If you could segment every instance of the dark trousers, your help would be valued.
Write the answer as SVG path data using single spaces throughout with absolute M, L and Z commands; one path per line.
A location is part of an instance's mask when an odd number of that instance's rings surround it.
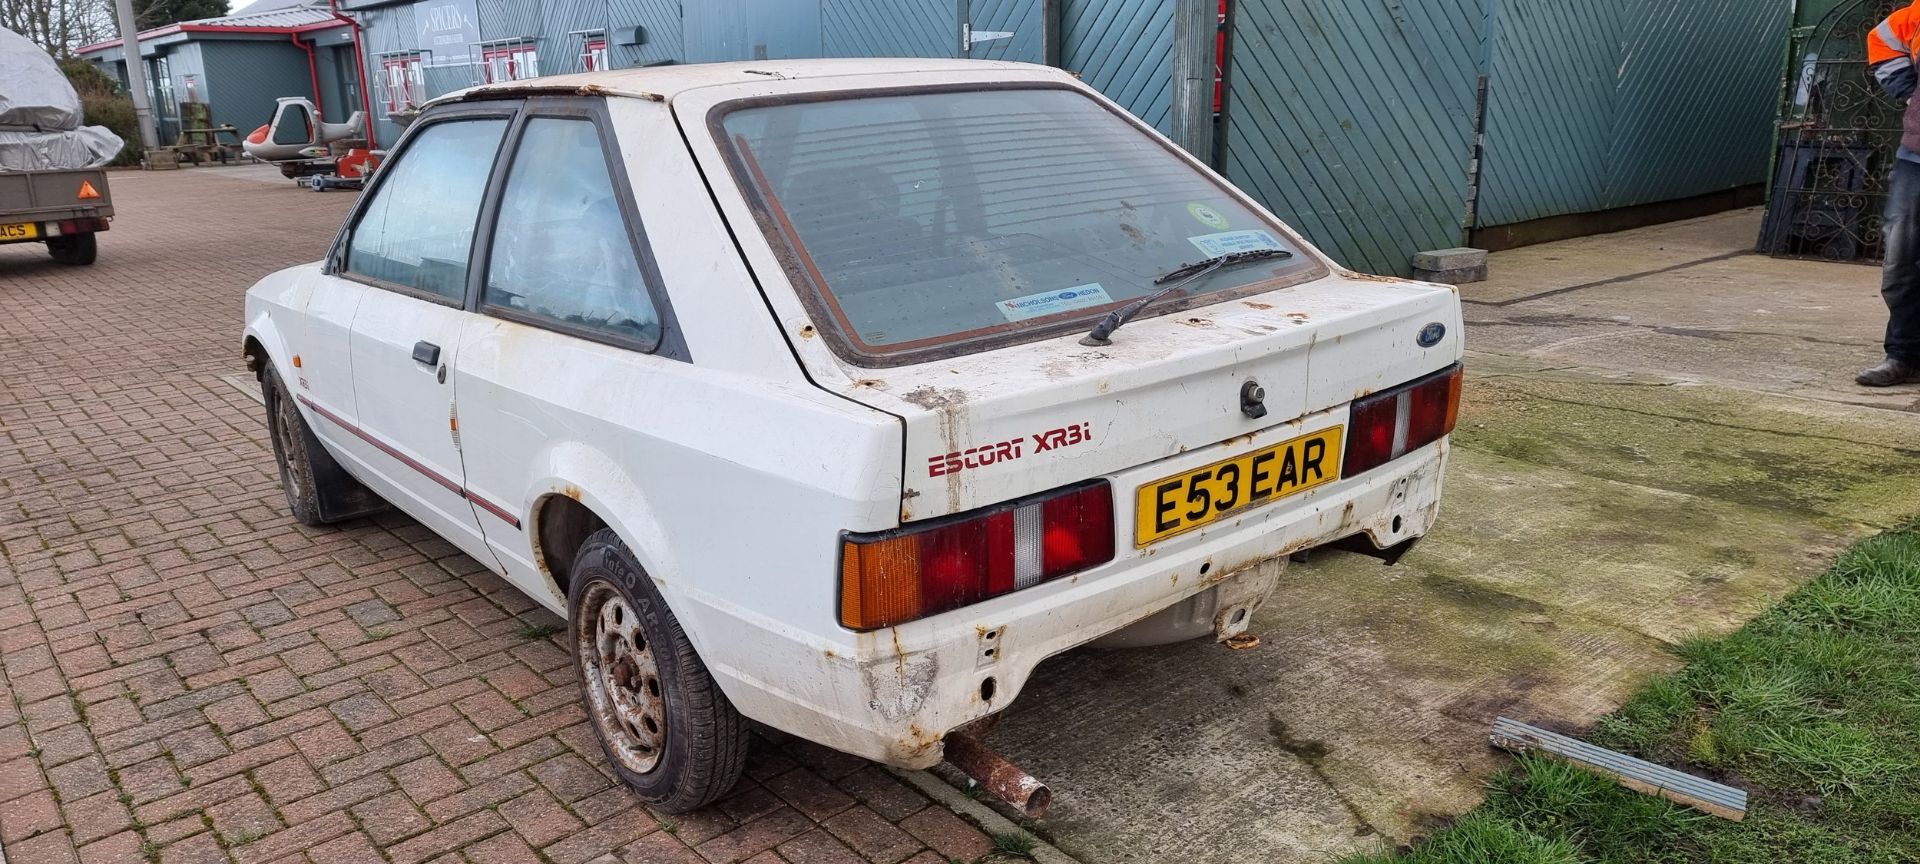
M 1913 365 L 1920 365 L 1920 163 L 1898 158 L 1893 167 L 1883 230 L 1885 245 L 1882 295 L 1891 313 L 1884 343 L 1887 355 Z

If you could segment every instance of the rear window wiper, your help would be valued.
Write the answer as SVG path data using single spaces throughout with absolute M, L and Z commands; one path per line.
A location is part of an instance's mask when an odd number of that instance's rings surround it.
M 1109 337 L 1150 305 L 1225 267 L 1237 264 L 1263 260 L 1290 259 L 1294 253 L 1281 249 L 1260 249 L 1226 254 L 1184 265 L 1155 279 L 1153 284 L 1160 285 L 1176 280 L 1180 281 L 1108 314 L 1079 342 L 1083 345 L 1097 347 L 1111 344 Z

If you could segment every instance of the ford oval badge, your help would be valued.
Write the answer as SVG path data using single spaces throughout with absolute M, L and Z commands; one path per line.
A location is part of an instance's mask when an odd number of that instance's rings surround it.
M 1439 322 L 1433 322 L 1425 326 L 1418 335 L 1417 344 L 1423 348 L 1431 348 L 1439 344 L 1445 337 L 1447 330 L 1446 326 Z

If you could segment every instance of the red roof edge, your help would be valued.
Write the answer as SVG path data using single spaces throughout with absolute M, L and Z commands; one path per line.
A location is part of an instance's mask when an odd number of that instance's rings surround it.
M 254 34 L 296 34 L 348 26 L 347 22 L 339 20 L 326 20 L 298 26 L 234 26 L 186 23 L 172 25 L 139 33 L 139 40 L 144 41 L 181 32 L 245 33 Z M 115 39 L 75 48 L 76 54 L 85 54 L 121 46 L 123 39 Z

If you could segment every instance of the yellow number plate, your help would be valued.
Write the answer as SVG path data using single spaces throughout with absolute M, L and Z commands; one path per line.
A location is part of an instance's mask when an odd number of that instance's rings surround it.
M 1275 501 L 1337 479 L 1342 461 L 1343 427 L 1336 426 L 1139 487 L 1136 502 L 1136 547 L 1144 547 L 1168 537 L 1199 528 L 1243 510 Z
M 23 223 L 21 224 L 0 224 L 0 241 L 31 239 L 39 237 L 39 231 L 37 223 Z

